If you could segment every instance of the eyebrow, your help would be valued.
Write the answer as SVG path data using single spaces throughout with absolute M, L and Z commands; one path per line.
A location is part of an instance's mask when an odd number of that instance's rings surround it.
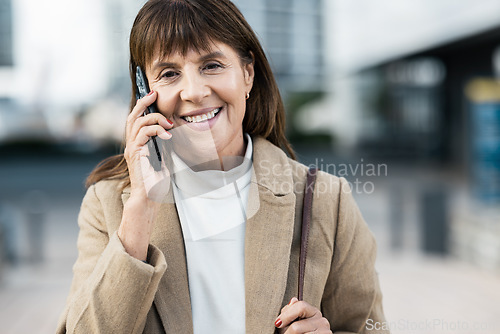
M 222 58 L 226 59 L 225 55 L 221 52 L 220 51 L 217 51 L 201 56 L 198 61 L 201 62 L 205 61 L 209 59 L 218 58 Z M 162 62 L 158 63 L 153 66 L 153 70 L 157 70 L 158 68 L 165 67 L 178 67 L 178 64 L 173 62 Z

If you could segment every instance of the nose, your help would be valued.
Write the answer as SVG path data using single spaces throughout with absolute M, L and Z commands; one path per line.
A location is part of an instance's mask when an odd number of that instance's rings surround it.
M 191 71 L 187 71 L 184 73 L 181 91 L 180 96 L 183 101 L 191 102 L 195 104 L 199 104 L 205 97 L 209 96 L 211 91 L 202 75 L 196 69 Z

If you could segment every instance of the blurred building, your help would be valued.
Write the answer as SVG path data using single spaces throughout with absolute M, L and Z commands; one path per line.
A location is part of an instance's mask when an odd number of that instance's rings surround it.
M 109 111 L 113 117 L 127 113 L 130 90 L 128 75 L 128 34 L 136 13 L 141 3 L 133 0 L 125 1 L 78 0 L 69 2 L 57 0 L 38 1 L 34 0 L 0 0 L 0 141 L 61 143 L 78 142 L 83 138 L 99 131 L 99 123 L 90 131 L 81 128 L 88 113 L 94 110 L 102 110 L 99 104 L 109 104 L 109 99 L 116 100 L 114 104 L 118 109 Z M 103 127 L 99 139 L 110 133 L 114 134 L 106 140 L 120 141 L 122 136 L 114 136 L 115 132 Z
M 0 0 L 0 109 L 5 109 L 9 108 L 9 100 L 5 91 L 9 90 L 8 84 L 11 80 L 13 61 L 13 42 L 12 19 L 12 7 L 11 0 Z M 5 125 L 0 119 L 0 140 L 3 134 Z
M 13 45 L 12 36 L 12 17 L 11 0 L 1 0 L 0 3 L 0 67 L 4 68 L 7 67 L 11 67 L 13 64 L 12 43 Z
M 500 21 L 498 26 L 484 32 L 422 51 L 366 69 L 359 74 L 375 77 L 378 88 L 375 92 L 376 105 L 372 106 L 377 122 L 376 131 L 367 131 L 370 135 L 360 137 L 359 144 L 364 150 L 376 151 L 391 157 L 404 157 L 446 166 L 453 175 L 465 176 L 461 180 L 469 190 L 468 199 L 450 213 L 450 251 L 461 256 L 494 268 L 500 268 L 500 150 L 500 86 L 495 76 L 495 56 L 500 48 Z M 363 124 L 368 130 L 373 124 Z M 432 226 L 429 235 L 433 234 Z
M 321 116 L 332 121 L 319 125 L 333 133 L 339 146 L 349 150 L 355 149 L 387 159 L 398 159 L 409 163 L 422 162 L 435 166 L 440 166 L 461 185 L 469 189 L 466 200 L 450 212 L 450 227 L 449 244 L 451 252 L 495 268 L 500 268 L 500 133 L 500 105 L 493 92 L 487 100 L 466 95 L 467 87 L 479 78 L 491 84 L 482 85 L 474 91 L 498 91 L 500 42 L 500 0 L 482 1 L 480 6 L 473 0 L 414 1 L 397 2 L 385 0 L 373 1 L 334 0 L 328 3 L 328 22 L 333 35 L 328 43 L 328 70 L 332 77 L 331 94 L 322 101 L 308 107 L 310 114 L 309 118 Z M 438 212 L 442 211 L 435 204 L 447 202 L 436 197 L 444 185 L 438 182 L 431 194 L 422 194 L 423 201 Z
M 243 13 L 258 36 L 268 56 L 283 93 L 298 91 L 313 91 L 322 90 L 324 85 L 324 54 L 325 50 L 324 39 L 327 33 L 324 28 L 324 5 L 322 0 L 234 0 L 234 2 Z

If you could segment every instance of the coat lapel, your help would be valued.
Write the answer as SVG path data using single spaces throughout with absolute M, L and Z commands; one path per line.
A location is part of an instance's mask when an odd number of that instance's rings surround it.
M 178 216 L 176 207 L 173 201 L 172 191 L 170 191 L 156 218 L 151 238 L 151 243 L 160 249 L 164 254 L 167 264 L 167 269 L 160 282 L 154 301 L 156 307 L 164 327 L 166 333 L 170 333 L 193 334 L 192 315 L 188 282 L 186 259 L 184 241 L 181 227 Z
M 274 333 L 274 322 L 280 311 L 286 289 L 291 248 L 294 229 L 295 203 L 296 199 L 293 190 L 293 182 L 291 168 L 284 153 L 268 142 L 260 138 L 254 138 L 254 175 L 248 204 L 250 208 L 256 206 L 258 201 L 258 211 L 247 220 L 245 240 L 245 284 L 246 306 L 246 333 Z
M 167 269 L 161 281 L 154 301 L 165 328 L 166 333 L 193 333 L 192 315 L 188 282 L 186 258 L 184 240 L 175 204 L 174 203 L 164 204 L 164 207 L 159 214 L 155 223 L 156 228 L 152 236 L 151 243 L 155 245 L 162 250 L 165 256 L 167 264 Z

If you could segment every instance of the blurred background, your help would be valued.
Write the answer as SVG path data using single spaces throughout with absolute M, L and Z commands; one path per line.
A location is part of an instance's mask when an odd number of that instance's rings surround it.
M 500 140 L 500 0 L 236 0 L 237 4 L 260 37 L 271 61 L 287 106 L 289 136 L 301 162 L 318 165 L 321 169 L 347 178 L 359 206 L 379 245 L 377 268 L 384 296 L 387 324 L 394 333 L 500 333 Z M 76 258 L 77 216 L 84 191 L 84 179 L 100 159 L 120 151 L 131 86 L 128 71 L 128 32 L 143 1 L 121 0 L 0 0 L 0 333 L 53 333 L 71 283 L 71 268 Z

